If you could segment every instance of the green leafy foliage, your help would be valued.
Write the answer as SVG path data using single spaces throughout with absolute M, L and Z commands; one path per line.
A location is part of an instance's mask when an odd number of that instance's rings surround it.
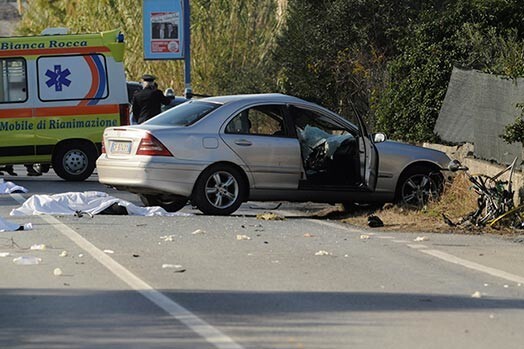
M 271 77 L 265 74 L 262 68 L 274 44 L 275 34 L 282 23 L 285 2 L 269 0 L 219 0 L 215 1 L 203 0 L 191 0 L 191 48 L 192 86 L 194 92 L 207 94 L 244 93 L 261 91 Z M 161 87 L 174 87 L 178 95 L 184 90 L 184 67 L 182 61 L 145 61 L 143 51 L 142 14 L 141 2 L 132 5 L 126 0 L 34 0 L 29 2 L 18 29 L 18 34 L 26 35 L 37 34 L 47 27 L 69 27 L 72 33 L 96 32 L 118 28 L 125 34 L 126 44 L 125 68 L 128 80 L 138 80 L 146 72 L 158 77 L 157 81 Z
M 408 26 L 404 36 L 398 41 L 400 54 L 390 61 L 388 66 L 391 81 L 378 101 L 373 107 L 376 111 L 379 129 L 386 132 L 394 138 L 415 142 L 434 140 L 433 129 L 442 103 L 453 66 L 475 69 L 491 73 L 519 76 L 523 68 L 522 43 L 524 28 L 521 19 L 524 12 L 524 6 L 520 1 L 482 0 L 458 0 L 440 8 L 430 8 L 421 15 L 419 20 Z
M 520 0 L 215 0 L 191 0 L 191 59 L 193 92 L 208 94 L 222 94 L 264 92 L 283 92 L 316 101 L 344 115 L 357 113 L 365 117 L 373 130 L 385 132 L 392 138 L 413 142 L 434 141 L 433 128 L 443 101 L 453 66 L 520 78 L 524 72 L 524 2 Z M 120 28 L 126 37 L 127 47 L 125 64 L 128 80 L 137 80 L 144 72 L 157 75 L 161 87 L 174 87 L 179 95 L 183 89 L 183 61 L 143 61 L 141 5 L 132 6 L 125 0 L 31 0 L 18 29 L 20 35 L 36 34 L 46 27 L 63 26 L 71 28 L 72 32 L 92 32 Z M 505 139 L 524 139 L 524 128 L 516 124 Z

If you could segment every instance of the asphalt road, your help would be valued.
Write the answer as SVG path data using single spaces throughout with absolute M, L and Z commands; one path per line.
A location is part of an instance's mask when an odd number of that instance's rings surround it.
M 84 183 L 67 183 L 50 174 L 35 178 L 22 176 L 5 178 L 29 189 L 28 195 L 0 195 L 0 217 L 19 224 L 32 223 L 34 230 L 0 233 L 0 252 L 9 252 L 9 256 L 0 258 L 0 348 L 396 348 L 522 348 L 524 340 L 524 260 L 523 247 L 518 238 L 464 235 L 389 233 L 360 229 L 335 221 L 311 219 L 311 210 L 324 206 L 283 204 L 277 211 L 272 203 L 246 203 L 234 216 L 224 217 L 203 216 L 189 206 L 183 210 L 188 216 L 162 217 L 109 216 L 97 215 L 93 217 L 47 216 L 10 217 L 9 212 L 31 195 L 96 190 L 139 204 L 136 196 L 102 187 L 94 177 Z M 35 256 L 43 259 L 39 265 L 16 265 L 12 259 L 20 256 Z M 267 210 L 287 216 L 285 220 L 260 221 L 256 215 Z M 33 244 L 46 244 L 46 250 L 29 250 Z M 60 268 L 62 275 L 54 276 L 55 268 Z M 236 235 L 244 235 L 250 239 L 238 240 Z

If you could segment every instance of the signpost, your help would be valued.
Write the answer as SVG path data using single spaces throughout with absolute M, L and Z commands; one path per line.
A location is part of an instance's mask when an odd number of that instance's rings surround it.
M 144 60 L 184 60 L 184 79 L 185 87 L 184 94 L 186 98 L 192 98 L 191 79 L 190 50 L 190 11 L 189 0 L 143 0 L 143 22 L 144 56 Z

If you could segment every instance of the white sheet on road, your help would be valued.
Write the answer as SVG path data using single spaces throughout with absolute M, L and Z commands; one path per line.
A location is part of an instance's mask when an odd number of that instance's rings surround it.
M 15 183 L 8 181 L 6 182 L 2 177 L 0 180 L 0 194 L 21 193 L 19 192 L 27 193 L 28 191 L 26 188 L 15 184 Z
M 175 212 L 175 213 L 168 212 L 164 209 L 158 206 L 150 207 L 139 207 L 127 201 L 113 197 L 104 192 L 90 191 L 84 192 L 70 192 L 51 195 L 33 195 L 23 203 L 21 207 L 14 209 L 10 212 L 10 216 L 41 215 L 45 214 L 52 215 L 73 215 L 78 211 L 95 215 L 101 212 L 115 203 L 126 208 L 129 215 L 144 216 L 188 216 L 189 214 Z
M 0 217 L 0 232 L 10 231 L 23 230 L 32 230 L 32 225 L 31 223 L 27 223 L 22 226 L 20 224 L 11 222 Z

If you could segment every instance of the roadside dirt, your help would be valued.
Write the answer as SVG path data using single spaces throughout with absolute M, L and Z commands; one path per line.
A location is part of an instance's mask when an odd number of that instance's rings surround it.
M 363 209 L 358 211 L 346 212 L 339 206 L 327 208 L 313 213 L 313 217 L 336 220 L 357 226 L 378 231 L 390 231 L 421 233 L 449 233 L 472 234 L 482 234 L 486 233 L 500 235 L 524 235 L 524 230 L 507 228 L 494 229 L 486 227 L 478 227 L 466 224 L 454 226 L 450 226 L 444 219 L 443 214 L 453 223 L 457 223 L 469 213 L 477 209 L 477 196 L 469 187 L 469 182 L 464 175 L 458 175 L 453 181 L 448 183 L 440 200 L 429 204 L 421 210 L 408 209 L 389 204 L 378 210 L 369 210 Z M 372 215 L 377 216 L 383 222 L 384 226 L 370 229 L 367 218 Z

